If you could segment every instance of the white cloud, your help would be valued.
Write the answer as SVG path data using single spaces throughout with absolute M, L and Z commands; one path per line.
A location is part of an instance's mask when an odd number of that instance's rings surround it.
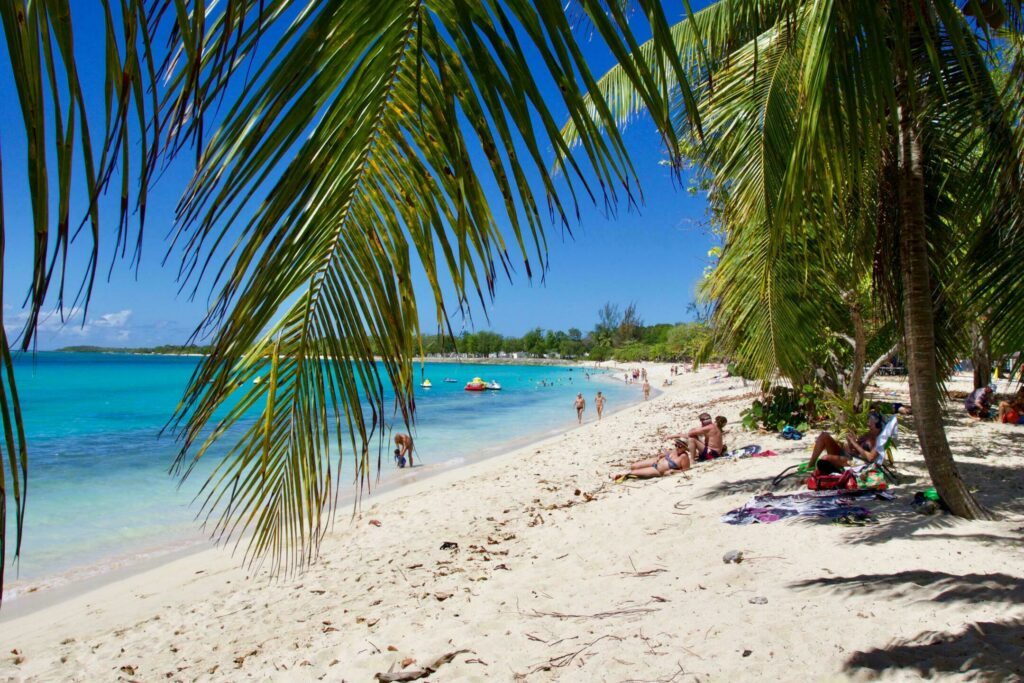
M 88 325 L 107 328 L 124 328 L 132 314 L 132 310 L 125 309 L 115 313 L 107 313 L 91 320 Z
M 52 311 L 40 316 L 38 323 L 38 339 L 44 349 L 53 344 L 60 345 L 60 340 L 72 338 L 81 343 L 108 344 L 114 342 L 123 342 L 131 338 L 131 329 L 128 325 L 133 312 L 129 309 L 99 315 L 90 319 L 83 324 L 83 310 L 80 306 L 63 310 L 63 315 L 56 311 Z M 12 339 L 20 335 L 28 319 L 28 314 L 23 311 L 13 315 L 5 316 L 4 325 L 5 330 Z

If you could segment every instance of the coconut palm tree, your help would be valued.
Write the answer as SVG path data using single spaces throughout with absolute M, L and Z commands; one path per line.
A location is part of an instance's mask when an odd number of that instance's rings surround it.
M 1009 266 L 1007 250 L 1020 259 L 1022 163 L 1020 88 L 1022 17 L 1019 0 L 967 1 L 962 9 L 951 0 L 906 0 L 835 2 L 827 0 L 720 0 L 672 28 L 681 61 L 698 100 L 700 129 L 691 128 L 686 149 L 711 172 L 728 232 L 718 303 L 719 321 L 743 326 L 752 359 L 783 369 L 799 363 L 828 308 L 836 303 L 835 261 L 849 254 L 871 255 L 876 292 L 889 314 L 902 325 L 917 431 L 934 484 L 955 513 L 967 518 L 985 515 L 957 473 L 942 424 L 940 388 L 963 334 L 949 289 L 964 283 L 965 263 L 948 256 L 962 253 L 981 235 L 992 235 L 1005 252 L 985 262 Z M 624 122 L 642 107 L 620 71 L 614 69 L 600 81 L 617 117 Z M 1005 295 L 1019 284 L 994 291 L 985 280 L 973 297 L 986 300 L 990 311 L 1020 311 Z M 992 43 L 1006 45 L 1005 56 L 1018 80 L 1003 84 L 994 76 Z M 1003 336 L 1021 343 L 1024 325 L 1003 320 Z M 852 261 L 851 284 L 867 265 Z M 564 133 L 570 141 L 577 134 L 571 124 Z M 636 54 L 647 57 L 645 44 Z
M 631 199 L 638 188 L 626 151 L 587 64 L 575 30 L 578 22 L 618 59 L 674 149 L 670 109 L 659 84 L 683 77 L 675 51 L 669 48 L 648 62 L 627 64 L 637 22 L 668 47 L 668 23 L 659 2 L 640 0 L 634 17 L 612 0 L 579 0 L 567 8 L 560 0 L 386 0 L 382 2 L 294 0 L 229 0 L 223 3 L 129 0 L 97 3 L 106 27 L 105 84 L 83 83 L 77 66 L 71 3 L 15 0 L 0 3 L 8 60 L 23 117 L 36 249 L 27 323 L 16 341 L 30 349 L 44 304 L 64 311 L 88 304 L 101 241 L 113 241 L 116 253 L 140 244 L 148 190 L 162 164 L 186 152 L 195 152 L 195 171 L 178 208 L 176 243 L 184 252 L 183 287 L 213 286 L 212 305 L 197 335 L 212 333 L 212 351 L 193 376 L 172 426 L 183 441 L 175 469 L 185 477 L 215 439 L 232 438 L 235 445 L 203 487 L 203 508 L 217 538 L 249 536 L 248 559 L 271 557 L 274 568 L 300 566 L 314 556 L 334 504 L 339 468 L 328 454 L 352 448 L 358 481 L 368 486 L 374 435 L 381 436 L 386 419 L 385 386 L 391 386 L 400 419 L 413 420 L 413 368 L 420 314 L 411 284 L 414 268 L 427 273 L 442 329 L 450 314 L 489 300 L 500 274 L 522 269 L 528 277 L 545 269 L 545 233 L 549 223 L 568 226 L 580 201 Z M 0 332 L 0 405 L 7 457 L 0 461 L 0 563 L 6 558 L 6 492 L 14 498 L 15 556 L 21 543 L 28 459 L 11 361 L 12 341 Z M 88 271 L 74 304 L 64 303 L 64 268 L 79 223 L 87 226 Z M 117 230 L 107 230 L 99 215 L 103 195 L 112 184 L 121 191 Z M 567 114 L 580 127 L 579 148 L 569 149 L 555 124 Z M 71 187 L 78 182 L 88 190 L 85 206 L 73 206 Z M 89 118 L 92 96 L 106 114 L 101 126 Z M 454 287 L 454 301 L 441 296 L 446 279 Z

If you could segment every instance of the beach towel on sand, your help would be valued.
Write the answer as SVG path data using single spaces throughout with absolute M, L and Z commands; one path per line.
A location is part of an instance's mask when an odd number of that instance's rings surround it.
M 739 525 L 762 523 L 770 523 L 795 516 L 815 516 L 835 519 L 846 516 L 858 516 L 867 517 L 872 513 L 869 509 L 855 504 L 856 498 L 875 497 L 877 492 L 871 491 L 807 491 L 801 493 L 777 496 L 770 493 L 756 495 L 744 505 L 723 515 L 721 521 L 728 524 Z
M 729 449 L 724 457 L 735 459 L 749 457 L 768 457 L 777 455 L 774 451 L 768 450 L 764 450 L 758 445 L 749 445 L 735 450 Z

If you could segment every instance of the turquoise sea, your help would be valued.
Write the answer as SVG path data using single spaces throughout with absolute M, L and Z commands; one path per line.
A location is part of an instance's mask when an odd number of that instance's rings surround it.
M 199 542 L 202 538 L 191 502 L 205 475 L 226 450 L 226 442 L 182 487 L 167 471 L 178 448 L 172 436 L 158 434 L 176 406 L 186 382 L 199 360 L 193 357 L 43 352 L 17 359 L 17 374 L 30 450 L 28 509 L 21 563 L 8 576 L 8 595 L 14 597 L 28 584 L 59 583 L 97 573 L 155 554 Z M 596 419 L 592 398 L 598 389 L 607 394 L 609 412 L 639 399 L 639 389 L 582 368 L 427 363 L 422 374 L 434 384 L 431 389 L 417 389 L 417 419 L 414 435 L 418 461 L 425 465 L 421 473 L 503 451 L 514 442 L 575 426 L 573 398 L 581 390 L 588 401 L 588 419 Z M 464 384 L 475 376 L 501 383 L 502 392 L 464 392 Z M 385 458 L 382 482 L 397 474 L 391 461 Z M 352 475 L 342 471 L 343 492 Z M 458 380 L 445 384 L 445 376 Z

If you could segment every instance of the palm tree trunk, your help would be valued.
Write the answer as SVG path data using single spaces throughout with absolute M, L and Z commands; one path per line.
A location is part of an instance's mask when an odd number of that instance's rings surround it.
M 973 497 L 958 472 L 943 427 L 935 342 L 933 295 L 926 228 L 925 187 L 921 133 L 909 87 L 909 70 L 904 63 L 902 83 L 898 86 L 899 110 L 899 128 L 898 183 L 900 254 L 903 290 L 902 302 L 905 344 L 910 381 L 910 390 L 916 430 L 930 476 L 939 494 L 954 514 L 968 519 L 985 518 L 990 516 Z
M 991 383 L 992 375 L 992 363 L 989 336 L 979 323 L 975 322 L 971 326 L 973 381 L 975 389 L 986 386 Z

